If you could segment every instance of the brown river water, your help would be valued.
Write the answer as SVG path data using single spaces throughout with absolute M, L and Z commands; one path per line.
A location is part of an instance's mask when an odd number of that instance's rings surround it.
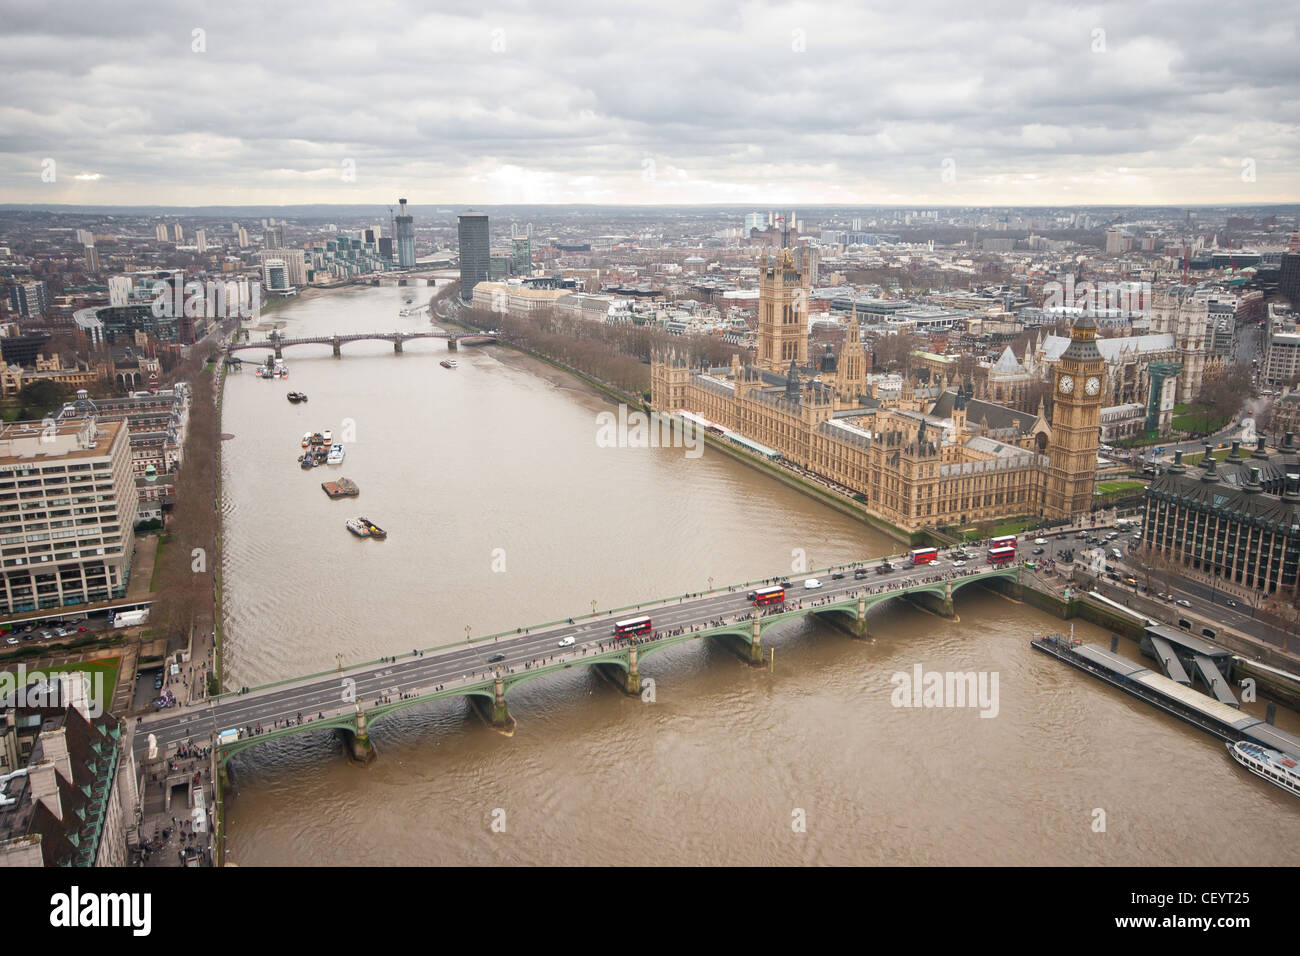
M 654 701 L 625 697 L 588 668 L 525 683 L 510 693 L 514 736 L 494 732 L 462 701 L 445 701 L 401 712 L 373 726 L 376 761 L 353 766 L 329 733 L 307 734 L 248 750 L 233 761 L 234 790 L 227 805 L 228 860 L 243 865 L 595 864 L 1293 864 L 1300 859 L 1300 803 L 1235 765 L 1217 741 L 1030 648 L 1029 640 L 1063 622 L 973 586 L 957 594 L 955 622 L 894 600 L 871 613 L 872 640 L 858 641 L 813 620 L 787 623 L 763 634 L 776 653 L 772 668 L 749 668 L 721 643 L 695 642 L 649 657 L 640 672 L 654 681 Z M 600 448 L 597 416 L 612 407 L 604 397 L 531 359 L 492 347 L 459 351 L 456 370 L 441 369 L 442 341 L 409 342 L 399 357 L 387 342 L 350 343 L 336 360 L 326 345 L 286 349 L 287 381 L 263 381 L 246 371 L 229 376 L 224 396 L 224 561 L 226 686 L 251 685 L 370 659 L 585 612 L 720 585 L 815 567 L 900 551 L 892 540 L 713 449 L 691 458 L 681 448 Z M 331 293 L 276 312 L 288 336 L 426 328 L 426 319 L 398 316 L 405 290 L 382 288 Z M 896 707 L 891 675 L 923 670 L 997 674 L 997 709 Z M 302 472 L 295 461 L 302 433 L 326 428 L 347 445 L 344 465 Z M 343 523 L 362 514 L 390 532 L 385 542 L 354 540 Z M 330 502 L 318 485 L 343 475 L 360 484 L 360 498 Z M 1105 643 L 1109 634 L 1080 621 L 1075 635 Z M 288 404 L 288 390 L 307 392 L 307 405 Z

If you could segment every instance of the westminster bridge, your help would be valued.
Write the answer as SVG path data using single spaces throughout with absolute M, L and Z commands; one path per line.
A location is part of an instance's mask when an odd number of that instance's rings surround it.
M 182 743 L 216 746 L 222 768 L 232 756 L 253 746 L 293 734 L 330 729 L 342 732 L 352 758 L 366 761 L 374 755 L 368 731 L 373 722 L 401 710 L 444 698 L 467 697 L 496 728 L 514 726 L 506 704 L 509 691 L 523 682 L 577 666 L 594 666 L 628 695 L 641 693 L 640 662 L 649 656 L 688 641 L 711 638 L 727 641 L 751 664 L 761 665 L 768 659 L 762 636 L 772 625 L 811 614 L 856 638 L 868 637 L 868 612 L 877 605 L 900 597 L 939 615 L 953 617 L 953 593 L 969 584 L 987 582 L 1019 583 L 1019 566 L 954 568 L 950 565 L 904 567 L 885 576 L 875 573 L 879 561 L 865 566 L 866 577 L 854 578 L 851 566 L 823 571 L 820 589 L 804 589 L 802 577 L 789 583 L 785 604 L 755 608 L 746 592 L 778 580 L 756 582 L 601 612 L 403 654 L 373 662 L 223 694 L 176 710 L 168 709 L 139 718 L 132 742 L 138 759 L 145 760 L 151 735 L 163 756 Z M 613 621 L 638 616 L 651 616 L 654 631 L 634 637 L 614 637 Z

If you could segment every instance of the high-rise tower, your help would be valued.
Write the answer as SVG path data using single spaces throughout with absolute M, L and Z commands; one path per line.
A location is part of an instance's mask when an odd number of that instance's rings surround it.
M 413 217 L 407 213 L 405 198 L 399 198 L 399 214 L 395 219 L 395 228 L 398 263 L 398 268 L 413 268 L 416 262 Z
M 1092 505 L 1099 439 L 1100 412 L 1103 400 L 1104 363 L 1096 343 L 1097 324 L 1091 315 L 1083 314 L 1076 319 L 1071 331 L 1071 340 L 1054 370 L 1054 395 L 1052 421 L 1052 437 L 1047 449 L 1050 460 L 1042 511 L 1049 517 L 1068 517 L 1088 512 Z
M 769 262 L 765 252 L 760 267 L 759 290 L 758 346 L 757 365 L 772 371 L 784 373 L 792 360 L 799 368 L 807 365 L 809 291 L 806 276 L 796 268 L 789 250 L 783 249 L 778 261 Z
M 487 213 L 470 210 L 460 214 L 458 220 L 459 255 L 461 278 L 460 298 L 467 303 L 471 301 L 474 287 L 477 283 L 487 281 L 489 277 L 490 261 L 489 221 Z

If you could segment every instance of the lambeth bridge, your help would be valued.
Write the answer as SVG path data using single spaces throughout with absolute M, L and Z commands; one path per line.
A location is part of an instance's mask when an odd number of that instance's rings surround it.
M 756 608 L 747 597 L 748 589 L 772 583 L 761 581 L 610 610 L 422 650 L 414 649 L 391 658 L 224 694 L 177 710 L 167 709 L 139 719 L 132 747 L 143 760 L 151 734 L 162 756 L 180 743 L 215 746 L 223 768 L 232 756 L 250 747 L 296 733 L 329 729 L 341 732 L 354 759 L 369 760 L 374 754 L 368 731 L 370 724 L 395 712 L 443 698 L 465 697 L 497 728 L 513 727 L 506 694 L 520 683 L 577 666 L 594 666 L 626 694 L 641 694 L 640 662 L 649 656 L 688 641 L 711 637 L 727 642 L 749 663 L 762 666 L 768 659 L 762 636 L 771 625 L 812 614 L 853 637 L 867 638 L 869 610 L 899 597 L 941 616 L 953 617 L 953 592 L 972 583 L 984 583 L 1016 592 L 1019 581 L 1019 566 L 955 568 L 949 565 L 906 567 L 886 575 L 876 573 L 877 561 L 854 577 L 852 566 L 820 572 L 821 588 L 805 590 L 802 577 L 789 583 L 785 604 Z M 614 637 L 614 621 L 649 615 L 654 631 L 634 637 Z
M 284 348 L 306 345 L 328 345 L 332 347 L 333 355 L 340 358 L 343 344 L 361 341 L 384 341 L 391 342 L 396 353 L 403 353 L 403 344 L 408 341 L 422 339 L 445 339 L 449 350 L 456 351 L 459 344 L 478 345 L 499 341 L 496 333 L 458 333 L 439 329 L 423 332 L 396 331 L 392 332 L 367 332 L 308 337 L 284 337 L 273 331 L 265 339 L 257 341 L 235 341 L 225 347 L 228 358 L 238 351 L 251 350 L 270 350 L 276 358 L 281 358 Z

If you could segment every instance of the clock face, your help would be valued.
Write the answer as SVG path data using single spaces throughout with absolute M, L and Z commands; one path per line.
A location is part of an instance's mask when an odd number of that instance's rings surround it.
M 1088 395 L 1096 395 L 1100 389 L 1100 379 L 1095 376 L 1087 378 L 1085 385 L 1085 390 Z
M 1058 384 L 1059 390 L 1064 394 L 1072 394 L 1074 386 L 1074 380 L 1072 376 L 1068 375 L 1061 375 Z

